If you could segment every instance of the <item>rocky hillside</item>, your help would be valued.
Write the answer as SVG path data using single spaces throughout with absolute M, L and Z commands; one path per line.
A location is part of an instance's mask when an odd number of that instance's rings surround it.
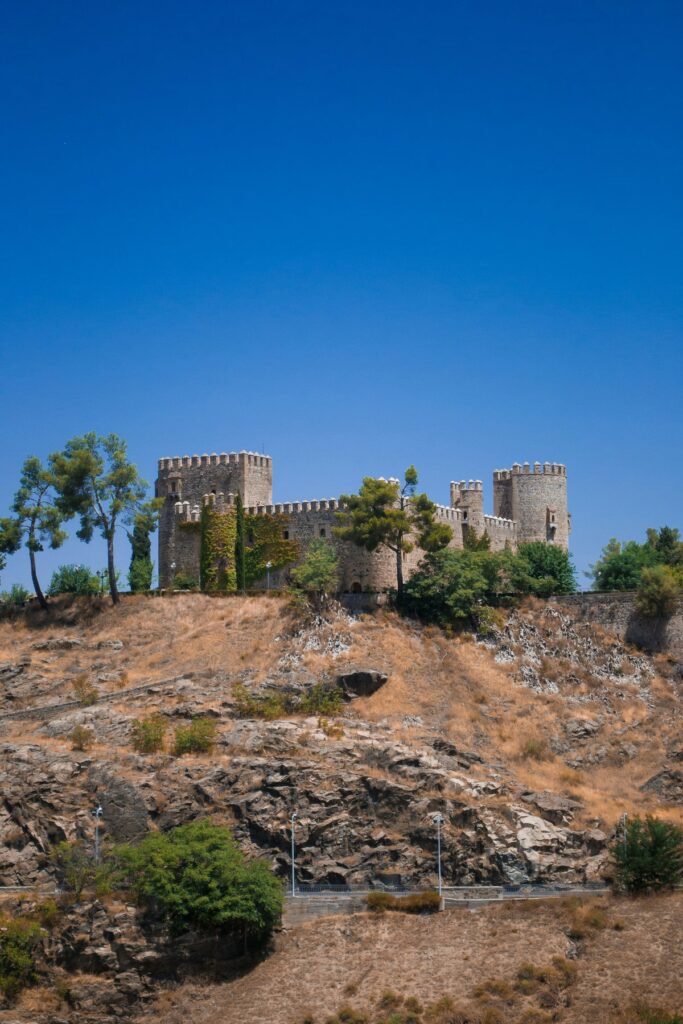
M 247 852 L 266 856 L 284 878 L 289 872 L 289 815 L 296 808 L 299 881 L 363 883 L 388 873 L 409 883 L 435 882 L 434 812 L 444 814 L 443 863 L 445 884 L 596 880 L 610 875 L 608 847 L 622 812 L 649 812 L 683 820 L 683 741 L 681 737 L 681 679 L 665 657 L 650 658 L 540 602 L 509 614 L 491 636 L 476 641 L 406 622 L 385 611 L 354 617 L 339 609 L 326 620 L 299 621 L 279 598 L 211 599 L 196 594 L 169 599 L 131 598 L 115 609 L 96 602 L 65 601 L 44 618 L 38 611 L 0 622 L 0 734 L 3 802 L 0 808 L 0 885 L 54 886 L 49 850 L 57 840 L 93 836 L 93 806 L 102 803 L 104 845 L 209 815 L 229 825 Z M 129 986 L 131 1004 L 146 990 L 155 960 L 140 938 L 134 955 L 106 914 L 96 911 L 73 928 L 82 938 L 77 956 L 67 941 L 52 953 L 54 962 L 101 979 L 106 975 L 115 995 Z M 174 729 L 198 716 L 210 717 L 218 726 L 212 753 L 177 757 L 172 752 Z M 155 713 L 168 725 L 166 752 L 143 756 L 132 748 L 131 723 Z M 344 690 L 343 708 L 333 715 L 297 713 L 296 705 L 322 686 Z M 74 750 L 73 732 L 79 726 L 92 732 L 90 749 Z M 125 907 L 114 910 L 130 930 Z

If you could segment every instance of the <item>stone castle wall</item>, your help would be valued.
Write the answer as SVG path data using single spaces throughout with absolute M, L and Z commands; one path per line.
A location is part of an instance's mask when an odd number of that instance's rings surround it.
M 683 666 L 683 601 L 680 602 L 674 615 L 666 619 L 653 619 L 642 616 L 636 611 L 636 594 L 632 592 L 588 592 L 577 594 L 557 596 L 548 599 L 553 603 L 570 611 L 577 617 L 600 627 L 621 639 L 652 653 L 667 652 Z
M 514 520 L 517 525 L 517 543 L 540 541 L 555 544 L 567 550 L 569 541 L 570 521 L 567 506 L 566 466 L 555 463 L 536 463 L 532 466 L 528 463 L 514 463 L 511 470 L 495 470 L 493 484 L 494 514 Z
M 178 573 L 198 579 L 200 555 L 199 522 L 202 504 L 208 502 L 228 512 L 239 492 L 248 514 L 286 515 L 286 538 L 298 541 L 302 556 L 311 540 L 322 536 L 334 542 L 340 557 L 340 587 L 347 592 L 383 591 L 396 585 L 395 553 L 385 549 L 369 552 L 333 537 L 340 505 L 337 499 L 282 503 L 272 503 L 272 459 L 256 453 L 242 452 L 160 459 L 156 495 L 165 498 L 159 533 L 159 584 L 167 587 Z M 538 462 L 531 473 L 528 464 L 494 474 L 494 515 L 484 514 L 482 481 L 452 481 L 450 490 L 451 506 L 436 505 L 436 518 L 450 526 L 453 536 L 449 546 L 456 549 L 463 548 L 468 532 L 489 535 L 492 550 L 515 549 L 520 541 L 541 539 L 567 546 L 566 473 L 564 466 L 546 463 L 542 470 Z M 409 578 L 418 565 L 423 553 L 416 549 L 404 555 L 404 578 Z M 271 587 L 286 584 L 292 566 L 271 573 Z M 521 519 L 504 513 L 515 510 Z M 549 514 L 556 521 L 550 529 Z

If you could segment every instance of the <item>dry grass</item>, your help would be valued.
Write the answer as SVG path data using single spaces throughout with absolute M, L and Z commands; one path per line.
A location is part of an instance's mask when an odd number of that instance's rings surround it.
M 606 1024 L 638 1000 L 675 1009 L 683 1002 L 683 945 L 679 942 L 683 911 L 683 894 L 637 901 L 615 899 L 601 908 L 590 903 L 585 912 L 564 903 L 518 904 L 486 908 L 476 912 L 454 910 L 432 917 L 360 914 L 345 918 L 328 918 L 299 927 L 280 941 L 280 950 L 243 979 L 211 989 L 190 985 L 179 989 L 174 1007 L 164 998 L 164 1024 L 183 1024 L 189 1015 L 198 1024 L 228 1019 L 245 1024 L 293 1024 L 310 1015 L 319 1024 L 350 1000 L 358 1012 L 374 1012 L 384 998 L 394 1003 L 408 995 L 426 1006 L 444 996 L 442 1021 L 459 1020 L 445 1015 L 446 1008 L 461 1007 L 470 1020 L 482 1021 L 489 1008 L 504 1024 L 549 1020 L 570 1024 Z M 600 908 L 608 919 L 605 927 L 589 926 L 577 959 L 568 959 L 574 944 L 568 934 L 573 916 L 579 911 L 592 919 Z M 616 930 L 610 922 L 623 919 L 624 929 Z
M 335 658 L 325 652 L 298 649 L 291 636 L 292 620 L 284 600 L 253 597 L 220 599 L 190 593 L 170 599 L 130 598 L 114 609 L 104 602 L 65 601 L 54 609 L 51 626 L 39 625 L 40 616 L 0 621 L 0 660 L 12 661 L 27 652 L 45 687 L 35 687 L 35 703 L 47 703 L 73 694 L 73 678 L 82 675 L 94 681 L 99 673 L 117 673 L 116 681 L 96 683 L 101 692 L 117 693 L 123 678 L 127 687 L 191 674 L 202 682 L 205 708 L 224 697 L 228 679 L 248 667 L 253 681 L 275 680 L 282 655 L 297 650 L 303 667 L 317 678 L 364 666 L 387 672 L 390 681 L 372 697 L 354 701 L 353 712 L 369 722 L 389 721 L 396 738 L 412 743 L 422 743 L 427 732 L 444 736 L 462 750 L 476 751 L 486 762 L 502 764 L 521 787 L 571 794 L 583 804 L 577 823 L 611 827 L 623 812 L 655 812 L 683 822 L 683 807 L 662 807 L 656 795 L 643 793 L 640 786 L 660 769 L 679 729 L 675 695 L 668 677 L 653 681 L 651 707 L 635 696 L 622 697 L 613 715 L 592 702 L 569 707 L 565 694 L 538 694 L 513 683 L 511 666 L 495 663 L 489 651 L 461 636 L 449 637 L 434 627 L 422 628 L 385 611 L 330 625 L 329 633 L 351 637 L 351 649 Z M 606 748 L 601 761 L 575 771 L 563 755 L 553 755 L 552 746 L 565 740 L 564 723 L 570 718 L 596 719 L 599 714 L 603 725 L 586 747 Z M 142 705 L 127 697 L 107 706 L 125 718 L 141 717 L 184 702 L 171 688 L 148 697 Z M 65 740 L 45 740 L 38 723 L 23 721 L 2 727 L 13 740 L 63 748 Z M 48 636 L 79 636 L 84 646 L 65 651 L 34 651 L 29 645 Z M 528 740 L 541 742 L 540 755 L 519 756 Z M 564 673 L 567 648 L 561 644 L 560 670 L 551 658 L 545 668 Z M 545 604 L 532 601 L 527 605 L 529 615 L 542 616 Z M 98 645 L 114 640 L 124 641 L 120 651 Z M 637 752 L 633 756 L 620 753 L 624 742 Z

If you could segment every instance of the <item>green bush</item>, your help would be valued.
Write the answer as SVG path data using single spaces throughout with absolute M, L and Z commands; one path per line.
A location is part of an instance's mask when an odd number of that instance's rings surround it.
M 0 595 L 0 604 L 10 607 L 22 607 L 27 603 L 31 596 L 30 592 L 21 585 L 15 583 L 10 587 L 9 591 L 2 592 Z
M 37 980 L 36 953 L 44 934 L 39 924 L 26 918 L 17 918 L 1 917 L 0 922 L 0 990 L 7 999 L 11 1000 L 24 988 Z
M 84 890 L 92 891 L 101 896 L 111 889 L 113 877 L 113 865 L 108 861 L 96 863 L 93 849 L 82 840 L 64 841 L 52 848 L 50 858 L 55 867 L 58 880 L 61 887 L 79 899 Z
M 81 565 L 70 564 L 60 566 L 53 574 L 48 589 L 48 595 L 53 596 L 60 594 L 96 595 L 100 593 L 102 588 L 99 578 L 85 566 Z
M 339 569 L 339 561 L 337 553 L 332 544 L 324 538 L 313 539 L 309 546 L 303 560 L 299 566 L 292 570 L 291 575 L 295 587 L 304 593 L 317 609 L 321 609 L 326 602 L 328 595 L 338 589 Z
M 553 594 L 564 594 L 576 592 L 576 581 L 575 570 L 568 553 L 563 548 L 540 541 L 521 544 L 512 562 L 512 587 L 515 592 L 533 594 L 540 597 L 547 597 Z
M 396 911 L 414 914 L 434 913 L 440 910 L 441 901 L 438 892 L 430 891 L 398 897 L 390 893 L 377 891 L 369 893 L 367 897 L 367 905 L 369 910 L 381 912 L 388 911 Z
M 643 569 L 636 597 L 636 609 L 641 615 L 651 618 L 669 618 L 675 612 L 681 597 L 681 586 L 674 570 L 664 564 Z
M 97 689 L 89 680 L 85 674 L 80 674 L 73 679 L 72 683 L 75 697 L 82 706 L 90 706 L 97 702 L 99 694 Z
M 307 692 L 300 696 L 290 696 L 274 690 L 258 695 L 251 694 L 243 684 L 237 683 L 233 689 L 234 706 L 238 717 L 248 719 L 260 719 L 271 720 L 297 714 L 312 715 L 334 715 L 340 711 L 343 701 L 342 691 L 337 687 L 329 687 L 321 683 L 315 685 Z
M 72 731 L 69 737 L 72 744 L 72 749 L 76 751 L 88 751 L 92 746 L 95 740 L 95 735 L 93 730 L 85 726 L 77 725 Z
M 199 580 L 185 573 L 178 573 L 173 577 L 172 589 L 183 591 L 190 591 L 199 590 L 200 587 Z
M 128 573 L 128 580 L 130 589 L 132 593 L 146 592 L 151 589 L 153 573 L 153 564 L 150 558 L 134 558 L 130 565 Z
M 228 830 L 207 820 L 202 820 L 178 827 L 166 833 L 150 833 L 137 845 L 117 848 L 116 856 L 120 869 L 142 903 L 162 916 L 176 934 L 193 927 L 204 930 L 240 934 L 244 939 L 264 940 L 280 919 L 283 903 L 283 888 L 264 861 L 245 859 Z
M 190 725 L 176 727 L 174 742 L 174 752 L 177 757 L 190 753 L 206 753 L 211 751 L 215 743 L 217 724 L 212 718 L 194 718 Z
M 139 753 L 146 754 L 156 753 L 163 750 L 164 740 L 167 724 L 164 718 L 158 715 L 154 715 L 144 719 L 134 720 L 131 727 L 133 748 Z
M 683 829 L 672 823 L 649 816 L 644 819 L 634 817 L 628 820 L 624 834 L 617 834 L 613 849 L 619 880 L 628 891 L 635 893 L 672 887 L 683 882 Z

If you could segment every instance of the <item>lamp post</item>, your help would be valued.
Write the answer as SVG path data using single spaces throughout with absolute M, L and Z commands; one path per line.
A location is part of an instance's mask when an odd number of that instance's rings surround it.
M 170 564 L 171 576 L 170 583 L 171 589 L 174 589 L 174 583 L 176 566 L 176 562 L 172 561 Z
M 291 816 L 290 822 L 291 828 L 291 884 L 292 896 L 296 896 L 296 879 L 295 856 L 295 821 L 298 816 L 297 812 L 295 810 Z
M 103 815 L 103 810 L 102 806 L 98 804 L 98 806 L 92 811 L 95 818 L 95 864 L 98 865 L 100 858 L 100 850 L 99 833 L 100 821 Z
M 267 590 L 271 589 L 270 588 L 270 571 L 272 567 L 272 563 L 273 562 L 270 561 L 266 562 L 267 578 Z
M 433 817 L 433 821 L 437 828 L 437 860 L 438 882 L 438 890 L 440 899 L 442 895 L 442 877 L 441 854 L 441 828 L 444 823 L 444 818 L 438 811 Z

